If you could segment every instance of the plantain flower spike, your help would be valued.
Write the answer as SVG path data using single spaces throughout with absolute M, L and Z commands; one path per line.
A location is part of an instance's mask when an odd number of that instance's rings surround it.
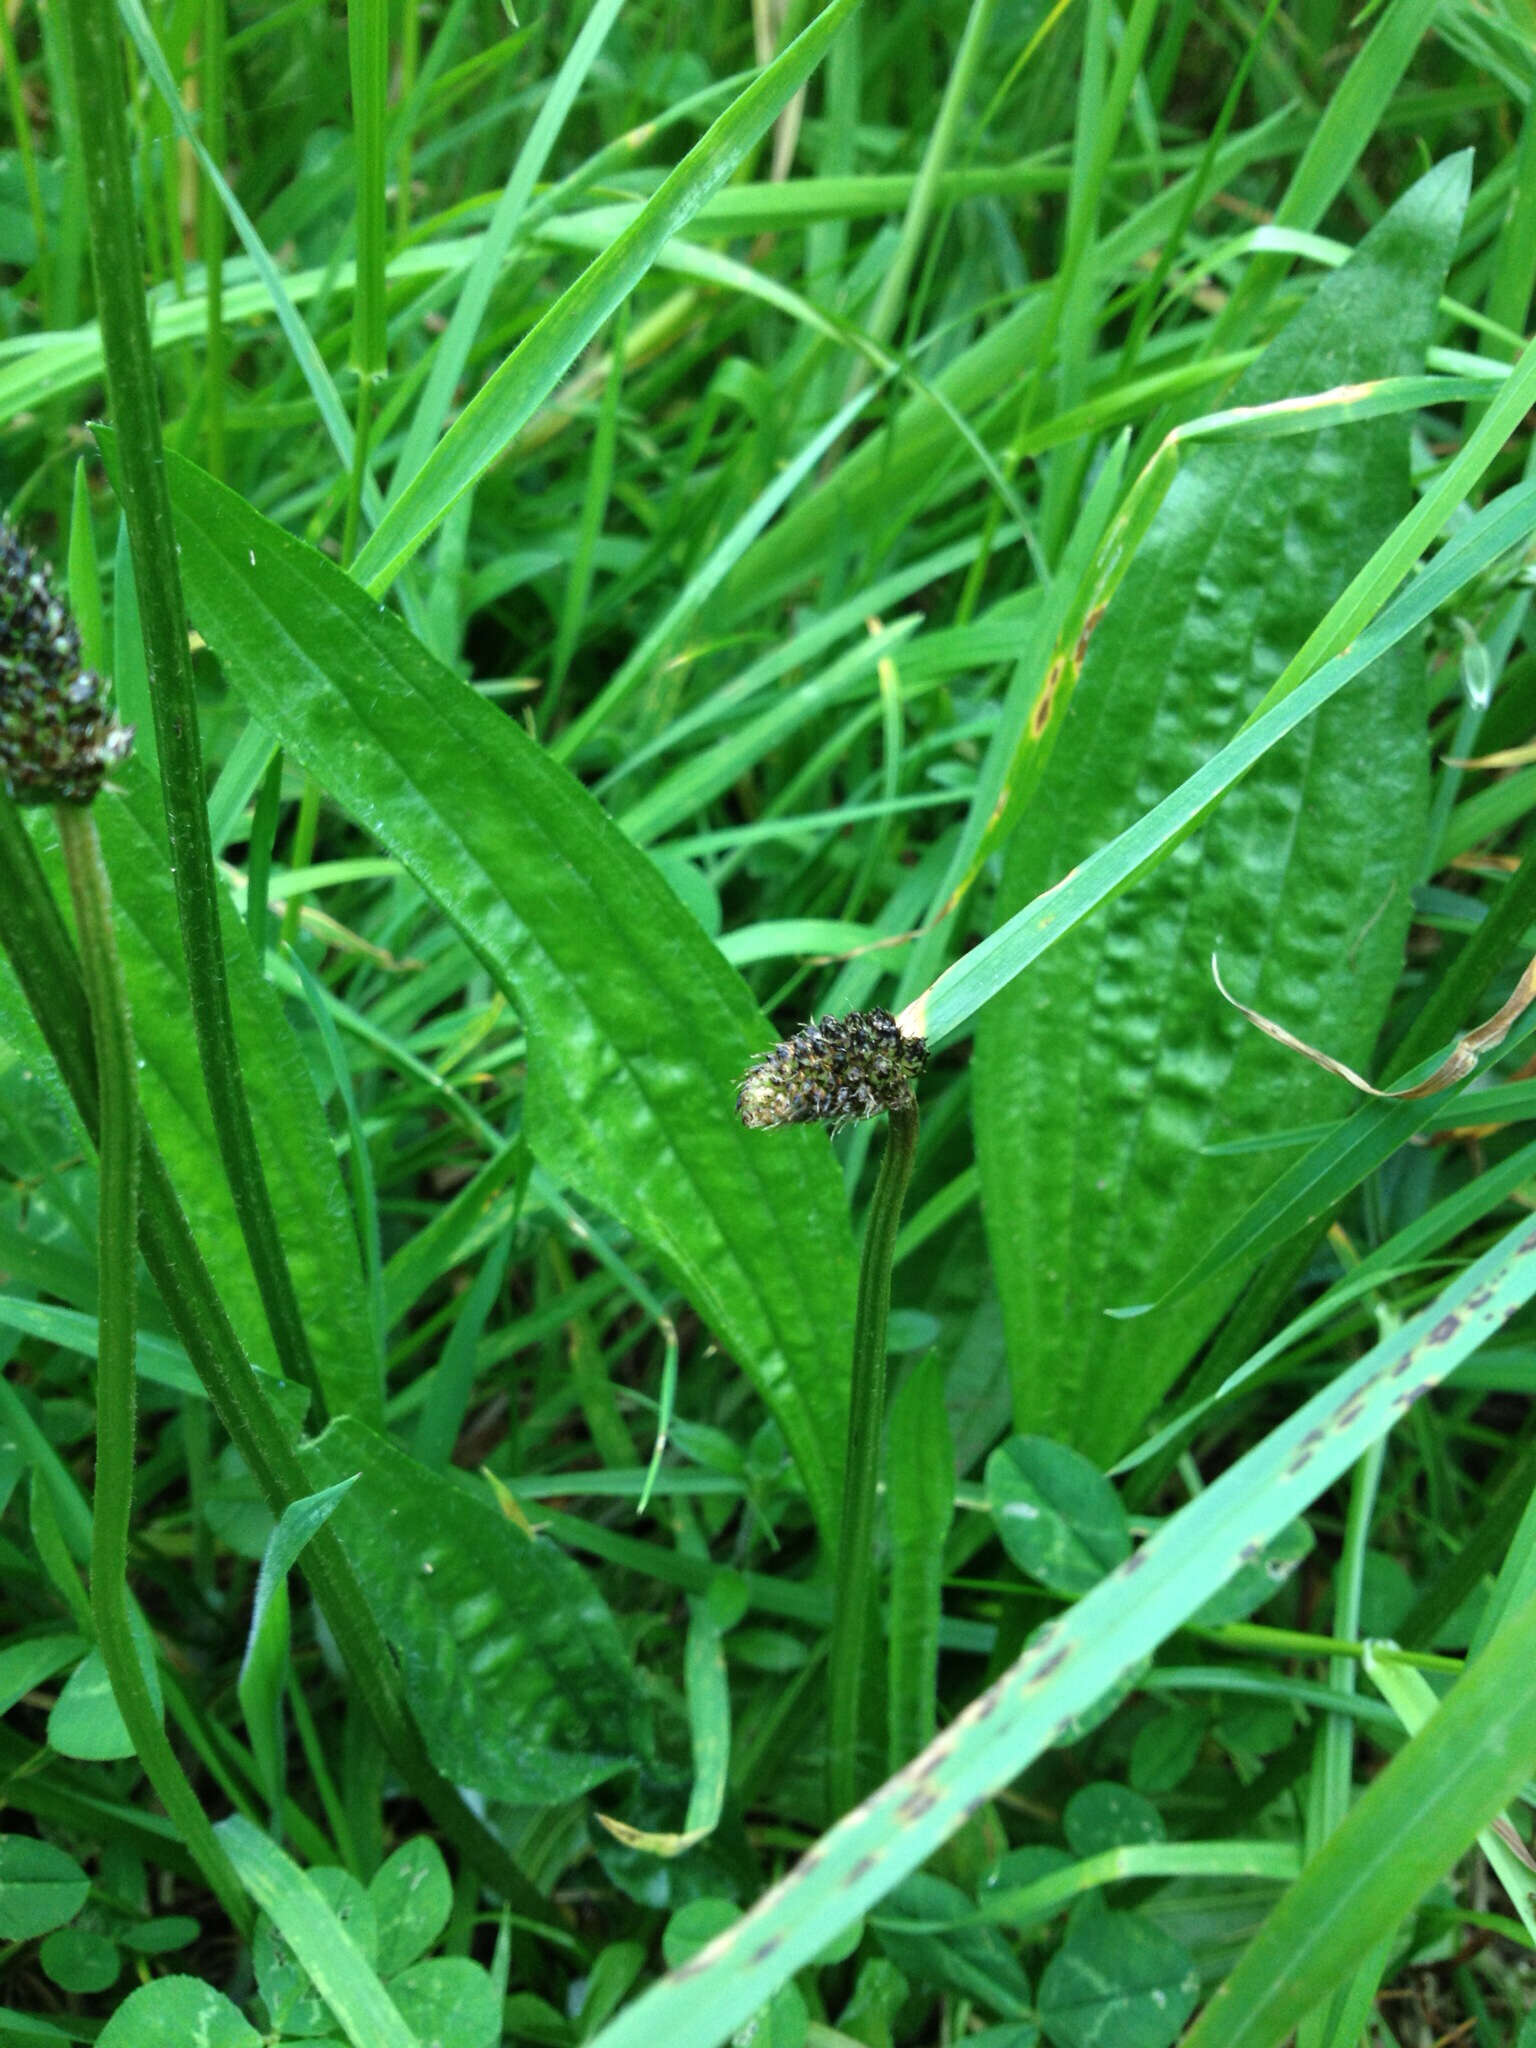
M 105 679 L 82 668 L 78 628 L 69 610 L 53 589 L 47 563 L 28 548 L 10 526 L 0 521 L 0 784 L 20 804 L 87 804 L 95 797 L 109 769 L 127 755 L 134 733 L 112 717 Z
M 759 1129 L 788 1124 L 827 1123 L 835 1129 L 907 1105 L 912 1099 L 911 1083 L 927 1064 L 926 1040 L 905 1035 L 889 1012 L 876 1008 L 810 1023 L 760 1057 L 743 1080 L 737 1098 L 738 1116 L 748 1128 Z

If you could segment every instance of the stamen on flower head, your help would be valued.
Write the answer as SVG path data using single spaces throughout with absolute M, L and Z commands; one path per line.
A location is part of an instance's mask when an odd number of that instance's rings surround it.
M 90 803 L 111 767 L 127 755 L 134 733 L 112 717 L 105 679 L 82 668 L 78 628 L 67 607 L 52 589 L 48 567 L 9 526 L 0 521 L 0 786 L 21 804 Z

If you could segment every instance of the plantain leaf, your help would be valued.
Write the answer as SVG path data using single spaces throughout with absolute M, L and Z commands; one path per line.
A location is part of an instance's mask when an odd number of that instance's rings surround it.
M 430 1470 L 384 1438 L 345 1418 L 300 1453 L 317 1487 L 359 1477 L 336 1511 L 335 1525 L 386 1637 L 399 1653 L 406 1692 L 434 1762 L 455 1781 L 488 1796 L 532 1806 L 570 1799 L 649 1755 L 649 1721 L 631 1657 L 606 1604 L 586 1571 L 552 1543 L 525 1533 L 454 1476 Z
M 186 461 L 167 455 L 189 609 L 255 716 L 433 895 L 517 1007 L 529 1037 L 528 1136 L 543 1165 L 650 1245 L 748 1373 L 781 1426 L 823 1529 L 832 1526 L 851 1340 L 852 1263 L 846 1207 L 824 1133 L 775 1131 L 772 1143 L 739 1127 L 732 1104 L 746 1061 L 774 1037 L 739 979 L 646 857 L 623 837 L 579 784 L 319 553 L 293 539 Z
M 1272 1158 L 1202 1158 L 1206 1142 L 1315 1119 L 1337 1109 L 1338 1084 L 1239 1025 L 1210 983 L 1213 951 L 1240 997 L 1287 1015 L 1344 1055 L 1365 1062 L 1397 973 L 1424 837 L 1427 772 L 1420 659 L 1402 648 L 1268 755 L 1210 823 L 1147 878 L 1036 962 L 986 1013 L 977 1038 L 977 1149 L 1008 1338 L 1017 1426 L 1063 1439 L 1105 1461 L 1125 1446 L 1232 1296 L 1228 1274 L 1138 1323 L 1113 1322 L 1105 1310 L 1158 1299 L 1276 1172 Z M 1399 422 L 1336 423 L 1311 439 L 1203 447 L 1190 455 L 1090 642 L 1068 722 L 1037 793 L 1009 848 L 997 924 L 1152 807 L 1233 734 L 1350 576 L 1410 507 L 1406 436 Z M 1420 368 L 1466 197 L 1468 163 L 1457 158 L 1418 182 L 1237 384 L 1233 403 L 1256 404 Z

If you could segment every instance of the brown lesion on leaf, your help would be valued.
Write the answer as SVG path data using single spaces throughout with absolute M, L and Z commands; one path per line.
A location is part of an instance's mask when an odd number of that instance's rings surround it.
M 1104 614 L 1106 607 L 1102 602 L 1091 607 L 1086 616 L 1074 649 L 1074 661 L 1080 669 L 1084 660 L 1090 638 Z
M 731 1952 L 741 1935 L 745 1922 L 741 1922 L 717 1936 L 693 1956 L 675 1967 L 671 1973 L 674 1979 L 682 1980 L 703 1973 Z
M 1433 1326 L 1424 1341 L 1429 1346 L 1443 1345 L 1451 1341 L 1461 1328 L 1461 1317 L 1455 1313 L 1448 1313 Z
M 897 1814 L 900 1819 L 914 1821 L 921 1819 L 939 1803 L 939 1791 L 930 1784 L 923 1784 L 916 1787 L 898 1806 Z
M 1364 1407 L 1371 1389 L 1389 1377 L 1384 1367 L 1378 1367 L 1361 1384 L 1346 1395 L 1329 1417 L 1327 1428 L 1333 1429 L 1351 1424 Z
M 874 1854 L 866 1853 L 851 1866 L 844 1881 L 845 1888 L 856 1884 L 875 1869 L 878 1860 Z
M 1065 667 L 1065 658 L 1058 654 L 1051 662 L 1041 689 L 1031 710 L 1028 725 L 1029 738 L 1037 743 L 1042 739 L 1049 725 L 1056 696 Z

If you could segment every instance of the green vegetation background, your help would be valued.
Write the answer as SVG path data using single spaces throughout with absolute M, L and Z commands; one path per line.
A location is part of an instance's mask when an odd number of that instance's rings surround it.
M 667 4 L 221 7 L 78 0 L 2 16 L 0 471 L 7 513 L 54 561 L 139 746 L 95 806 L 152 1141 L 136 1276 L 98 1257 L 95 1112 L 67 934 L 0 900 L 0 1492 L 7 1587 L 0 1655 L 0 2041 L 713 2044 L 746 2025 L 777 2048 L 1226 2044 L 1530 2043 L 1536 1535 L 1526 1015 L 1451 1092 L 1372 1102 L 1240 1018 L 1213 983 L 1376 1080 L 1416 1079 L 1513 993 L 1533 947 L 1528 318 L 1536 263 L 1536 46 L 1517 0 L 1322 4 Z M 827 1810 L 827 1708 L 857 1260 L 881 1132 L 744 1131 L 732 1106 L 747 1061 L 805 1017 L 877 1004 L 932 1043 L 897 1267 L 857 1812 Z M 140 1398 L 130 1576 L 156 1700 L 256 1921 L 230 1924 L 148 1789 L 104 1672 L 89 1593 L 100 1307 L 116 1283 L 135 1289 Z M 186 943 L 198 892 L 225 963 L 236 1047 L 204 1086 L 211 936 Z M 255 1170 L 227 1164 L 234 1075 L 242 1077 L 276 1234 L 250 1234 Z M 107 207 L 92 184 L 105 95 L 127 116 L 131 184 Z M 200 759 L 166 702 L 190 626 Z M 54 821 L 30 813 L 21 847 L 66 900 Z M 167 490 L 174 557 L 148 550 L 133 505 Z

